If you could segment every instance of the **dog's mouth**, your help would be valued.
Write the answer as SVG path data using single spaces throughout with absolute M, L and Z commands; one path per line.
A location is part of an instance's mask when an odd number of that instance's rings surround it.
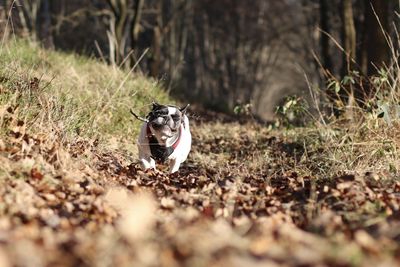
M 178 130 L 179 129 L 169 128 L 171 127 L 166 127 L 160 131 L 161 134 L 169 138 L 173 137 L 177 134 Z
M 171 138 L 175 135 L 170 134 L 162 133 L 161 138 L 163 140 L 165 140 L 169 138 Z

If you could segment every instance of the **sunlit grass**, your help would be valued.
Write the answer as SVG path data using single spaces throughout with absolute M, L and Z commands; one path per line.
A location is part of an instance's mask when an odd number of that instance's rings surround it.
M 20 120 L 25 120 L 33 131 L 59 131 L 66 138 L 70 139 L 78 136 L 86 138 L 95 138 L 106 141 L 112 136 L 125 141 L 132 142 L 138 129 L 138 122 L 133 120 L 129 112 L 130 107 L 141 113 L 146 113 L 152 100 L 162 102 L 170 102 L 168 95 L 162 90 L 159 82 L 138 74 L 129 73 L 112 67 L 90 58 L 58 52 L 46 51 L 23 41 L 13 41 L 5 44 L 0 52 L 0 84 L 1 88 L 0 101 L 4 118 L 4 112 L 9 106 L 13 109 Z

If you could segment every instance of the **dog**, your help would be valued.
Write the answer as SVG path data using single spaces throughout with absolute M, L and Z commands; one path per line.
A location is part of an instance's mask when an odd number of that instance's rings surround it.
M 153 102 L 152 109 L 145 119 L 142 119 L 136 115 L 131 111 L 134 116 L 144 121 L 141 128 L 137 143 L 139 154 L 139 159 L 143 169 L 145 170 L 152 169 L 156 170 L 156 162 L 161 163 L 169 161 L 169 172 L 174 173 L 178 171 L 182 163 L 186 160 L 191 149 L 192 138 L 190 130 L 188 117 L 185 115 L 189 104 L 182 108 L 171 105 L 163 105 Z

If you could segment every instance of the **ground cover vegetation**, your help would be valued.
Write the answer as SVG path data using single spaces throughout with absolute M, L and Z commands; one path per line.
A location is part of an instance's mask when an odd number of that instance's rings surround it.
M 189 160 L 175 176 L 161 172 L 142 172 L 137 164 L 134 145 L 138 124 L 127 111 L 133 107 L 143 114 L 153 98 L 171 101 L 156 81 L 127 73 L 87 58 L 43 50 L 22 41 L 4 43 L 1 49 L 1 71 L 0 200 L 0 260 L 1 266 L 261 266 L 396 266 L 399 262 L 399 218 L 400 182 L 398 178 L 399 154 L 399 128 L 396 113 L 396 88 L 389 71 L 383 86 L 393 86 L 385 107 L 376 104 L 369 112 L 354 108 L 352 118 L 315 120 L 306 127 L 294 127 L 283 117 L 292 111 L 298 114 L 304 110 L 302 102 L 291 99 L 281 110 L 280 126 L 263 125 L 252 120 L 242 123 L 233 117 L 192 109 L 193 148 Z

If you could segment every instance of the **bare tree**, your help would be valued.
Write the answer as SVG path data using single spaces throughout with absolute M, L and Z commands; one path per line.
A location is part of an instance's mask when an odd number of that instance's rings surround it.
M 125 62 L 125 66 L 132 66 L 134 58 L 133 53 L 136 47 L 138 41 L 141 12 L 143 5 L 143 0 L 106 0 L 109 8 L 108 13 L 108 19 L 107 23 L 109 28 L 107 31 L 107 35 L 109 44 L 109 52 L 110 60 L 112 64 L 120 65 L 121 63 Z
M 35 0 L 27 1 L 15 0 L 15 7 L 18 12 L 19 20 L 22 26 L 24 32 L 27 37 L 32 41 L 37 41 L 38 39 L 38 21 L 39 11 L 41 4 L 41 0 Z
M 354 23 L 353 8 L 352 0 L 343 0 L 342 5 L 343 5 L 342 9 L 343 15 L 343 41 L 344 52 L 343 72 L 342 70 L 343 75 L 350 73 L 353 69 L 356 53 L 356 31 Z
M 52 30 L 52 24 L 50 0 L 41 0 L 41 4 L 37 20 L 38 20 L 38 34 L 37 32 L 38 37 L 41 41 L 42 45 L 46 48 L 50 49 L 54 48 L 54 44 Z
M 329 36 L 328 36 L 331 32 L 330 18 L 330 14 L 332 6 L 332 4 L 330 0 L 320 0 L 320 27 L 322 32 L 321 35 L 320 40 L 321 52 L 322 62 L 323 66 L 327 71 L 332 72 L 333 68 L 332 57 L 331 59 L 330 48 L 330 43 Z
M 2 43 L 8 38 L 10 30 L 9 20 L 11 4 L 9 1 L 10 0 L 2 0 L 4 1 L 0 1 L 0 30 Z

